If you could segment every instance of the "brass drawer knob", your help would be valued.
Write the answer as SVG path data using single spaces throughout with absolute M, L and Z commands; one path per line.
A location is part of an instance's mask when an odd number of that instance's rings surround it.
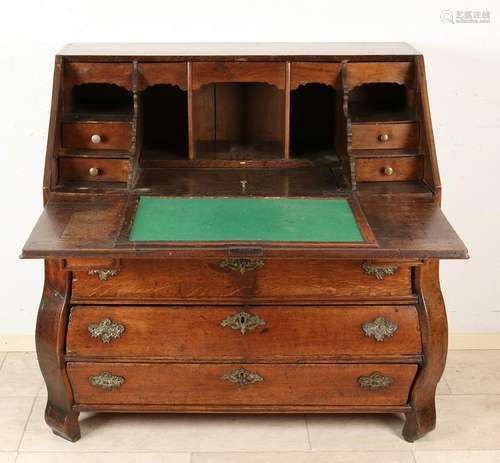
M 264 266 L 264 261 L 259 259 L 241 258 L 231 258 L 223 260 L 220 264 L 220 268 L 227 268 L 233 271 L 236 271 L 243 275 L 245 273 L 248 271 L 251 271 Z
M 266 321 L 255 315 L 243 311 L 238 313 L 231 315 L 222 320 L 220 324 L 223 327 L 229 326 L 234 330 L 239 330 L 243 336 L 248 331 L 252 330 L 260 326 L 266 326 Z
M 257 373 L 251 372 L 243 368 L 240 368 L 223 375 L 221 379 L 243 386 L 256 383 L 261 382 L 265 379 Z
M 383 375 L 383 374 L 378 372 L 374 372 L 367 376 L 362 376 L 358 377 L 358 383 L 360 387 L 365 388 L 371 391 L 376 391 L 382 389 L 388 388 L 393 384 L 394 380 L 392 377 Z
M 95 134 L 91 135 L 91 142 L 94 144 L 99 144 L 102 140 L 101 136 L 98 134 Z
M 383 174 L 386 176 L 390 176 L 394 173 L 394 169 L 392 167 L 388 166 L 387 166 L 383 168 Z
M 385 142 L 389 141 L 389 137 L 390 138 L 388 133 L 383 133 L 378 135 L 378 140 L 381 142 Z
M 381 316 L 370 322 L 367 322 L 362 325 L 362 329 L 366 337 L 373 337 L 376 341 L 381 342 L 387 337 L 392 337 L 398 329 L 398 325 L 396 323 L 386 319 L 382 316 Z
M 90 176 L 95 177 L 99 175 L 100 173 L 100 169 L 95 167 L 91 167 L 88 172 Z
M 110 318 L 106 318 L 101 320 L 98 324 L 91 324 L 88 326 L 88 330 L 92 338 L 96 338 L 100 339 L 104 343 L 108 343 L 112 341 L 121 337 L 125 330 L 124 326 L 120 324 L 115 324 Z
M 109 372 L 104 371 L 98 375 L 89 377 L 89 381 L 92 386 L 103 389 L 108 390 L 116 389 L 121 387 L 125 381 L 124 377 L 113 375 Z

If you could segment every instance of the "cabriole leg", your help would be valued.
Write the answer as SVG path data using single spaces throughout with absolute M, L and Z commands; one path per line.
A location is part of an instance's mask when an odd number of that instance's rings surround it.
M 436 388 L 445 367 L 448 341 L 447 336 L 447 321 L 444 303 L 439 282 L 439 260 L 429 260 L 415 270 L 415 285 L 420 298 L 418 309 L 423 344 L 424 364 L 420 369 L 410 395 L 410 403 L 412 410 L 406 414 L 406 421 L 403 431 L 403 436 L 407 441 L 412 442 L 422 437 L 436 427 L 435 395 Z
M 36 347 L 38 360 L 46 385 L 48 393 L 48 399 L 45 414 L 45 420 L 52 429 L 54 433 L 66 439 L 74 442 L 80 438 L 80 430 L 78 420 L 79 413 L 73 410 L 73 395 L 64 365 L 65 338 L 68 319 L 70 287 L 70 272 L 63 272 L 60 268 L 60 262 L 55 260 L 45 260 L 45 283 L 37 320 L 36 337 Z

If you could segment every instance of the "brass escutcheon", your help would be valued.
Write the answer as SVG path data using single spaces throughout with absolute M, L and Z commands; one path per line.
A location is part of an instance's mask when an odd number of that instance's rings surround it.
M 231 315 L 227 317 L 220 323 L 222 327 L 228 326 L 235 330 L 239 330 L 243 336 L 247 331 L 252 330 L 259 326 L 266 326 L 266 321 L 255 315 L 243 311 L 238 313 Z
M 264 261 L 259 259 L 241 258 L 229 258 L 224 260 L 220 264 L 220 268 L 227 268 L 233 271 L 237 271 L 242 275 L 248 271 L 251 271 L 264 266 Z
M 393 266 L 381 266 L 371 265 L 367 262 L 362 263 L 362 268 L 365 274 L 372 276 L 379 280 L 383 280 L 386 276 L 390 276 L 395 274 L 399 267 Z
M 98 338 L 104 343 L 108 343 L 113 340 L 117 339 L 121 337 L 125 330 L 124 326 L 120 324 L 115 324 L 110 318 L 106 318 L 101 320 L 98 324 L 92 324 L 88 326 L 88 330 L 92 338 Z
M 124 377 L 113 375 L 109 372 L 104 371 L 98 375 L 89 377 L 89 381 L 92 386 L 107 390 L 116 389 L 121 387 L 125 381 Z
M 88 275 L 91 276 L 98 276 L 99 280 L 103 281 L 107 281 L 109 277 L 113 277 L 118 275 L 120 271 L 111 269 L 105 270 L 92 269 L 88 271 Z
M 382 315 L 371 322 L 367 322 L 362 325 L 362 329 L 367 337 L 374 337 L 376 341 L 382 342 L 386 337 L 392 337 L 398 329 L 398 325 L 396 323 L 386 319 Z
M 386 376 L 378 372 L 374 372 L 367 376 L 362 376 L 358 377 L 358 383 L 360 387 L 365 388 L 371 391 L 376 391 L 382 389 L 388 388 L 393 384 L 394 380 L 392 377 Z
M 263 377 L 256 373 L 251 372 L 243 368 L 240 368 L 223 375 L 222 378 L 223 379 L 242 386 L 264 381 Z

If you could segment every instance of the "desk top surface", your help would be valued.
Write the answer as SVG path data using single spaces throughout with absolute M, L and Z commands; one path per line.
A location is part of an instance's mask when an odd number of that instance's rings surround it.
M 200 43 L 191 42 L 187 43 L 69 43 L 60 51 L 59 55 L 66 56 L 122 56 L 126 57 L 137 56 L 205 56 L 209 57 L 218 56 L 341 56 L 368 55 L 379 56 L 390 55 L 419 55 L 419 51 L 405 42 L 318 42 L 314 43 L 272 42 L 267 43 L 259 42 L 252 43 L 248 42 L 237 43 L 223 42 L 206 42 Z
M 164 243 L 132 242 L 129 238 L 130 227 L 134 217 L 137 198 L 126 195 L 97 195 L 93 196 L 53 194 L 25 246 L 21 256 L 25 258 L 38 258 L 80 256 L 149 257 L 196 256 L 204 257 L 226 255 L 231 246 L 239 246 L 239 242 L 212 243 L 194 242 Z M 323 257 L 372 259 L 383 258 L 468 258 L 467 249 L 446 219 L 439 206 L 430 200 L 414 198 L 401 201 L 390 195 L 354 199 L 364 215 L 377 245 L 366 247 L 358 243 L 312 243 L 308 245 L 301 243 L 274 243 L 262 244 L 256 241 L 255 246 L 262 247 L 264 255 L 271 257 L 291 255 L 301 257 L 314 255 Z

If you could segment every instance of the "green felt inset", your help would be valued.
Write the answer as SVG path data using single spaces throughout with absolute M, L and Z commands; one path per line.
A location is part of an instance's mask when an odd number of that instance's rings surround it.
M 172 198 L 143 196 L 140 199 L 129 239 L 133 241 L 271 241 L 280 242 L 364 242 L 348 201 L 344 199 L 297 199 L 275 198 Z

